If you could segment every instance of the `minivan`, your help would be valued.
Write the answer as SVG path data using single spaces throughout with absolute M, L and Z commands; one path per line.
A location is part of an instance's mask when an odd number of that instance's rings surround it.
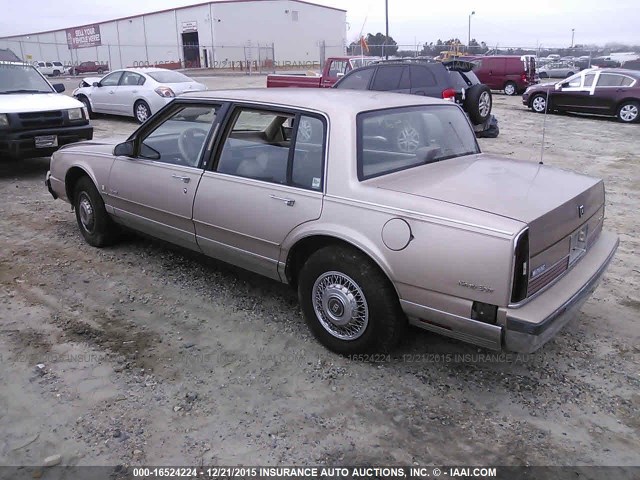
M 480 81 L 494 90 L 503 90 L 506 95 L 515 95 L 524 92 L 528 86 L 536 83 L 535 76 L 535 59 L 531 56 L 508 56 L 496 56 L 474 57 L 466 59 L 476 65 L 473 70 Z

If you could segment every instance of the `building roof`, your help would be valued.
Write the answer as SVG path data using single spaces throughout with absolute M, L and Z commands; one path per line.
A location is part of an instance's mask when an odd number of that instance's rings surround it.
M 197 3 L 190 5 L 160 10 L 106 20 L 102 21 L 98 21 L 88 24 L 79 25 L 64 27 L 43 31 L 20 34 L 2 37 L 0 39 L 7 39 L 21 37 L 28 35 L 36 35 L 55 32 L 69 29 L 80 28 L 92 25 L 97 25 L 134 18 L 155 14 L 180 10 L 212 4 L 235 3 L 260 2 L 275 1 L 279 0 L 212 0 L 205 2 Z M 289 0 L 287 1 L 303 4 L 310 5 L 315 7 L 327 9 L 344 12 L 346 13 L 346 10 L 318 4 L 304 0 Z
M 250 89 L 215 90 L 188 93 L 179 96 L 187 98 L 227 100 L 240 102 L 244 101 L 255 102 L 312 110 L 329 114 L 337 114 L 347 112 L 354 116 L 360 112 L 396 107 L 426 105 L 452 105 L 447 101 L 423 96 L 374 91 L 344 90 L 331 88 L 323 89 L 295 88 L 256 88 Z

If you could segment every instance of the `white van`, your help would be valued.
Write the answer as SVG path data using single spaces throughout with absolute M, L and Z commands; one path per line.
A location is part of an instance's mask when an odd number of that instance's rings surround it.
M 34 62 L 34 66 L 44 75 L 51 76 L 58 76 L 65 73 L 65 67 L 61 62 L 57 61 L 49 62 L 42 61 Z
M 89 123 L 88 112 L 82 103 L 71 97 L 59 94 L 65 90 L 64 84 L 52 85 L 33 65 L 15 62 L 0 62 L 0 159 L 49 156 L 62 145 L 83 140 L 91 140 L 93 136 L 93 128 Z

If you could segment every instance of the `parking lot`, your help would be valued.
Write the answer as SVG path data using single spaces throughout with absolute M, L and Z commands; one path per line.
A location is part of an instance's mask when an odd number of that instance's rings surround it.
M 113 247 L 98 250 L 84 243 L 69 205 L 52 199 L 43 184 L 49 158 L 0 163 L 0 363 L 0 384 L 12 386 L 0 390 L 0 465 L 40 464 L 45 457 L 60 454 L 65 465 L 157 464 L 166 465 L 404 464 L 545 465 L 637 465 L 640 461 L 640 331 L 640 266 L 639 255 L 640 127 L 600 118 L 555 114 L 547 117 L 543 163 L 604 178 L 607 191 L 605 226 L 619 233 L 621 244 L 606 276 L 577 319 L 542 350 L 532 355 L 501 354 L 414 329 L 397 351 L 377 363 L 357 362 L 332 354 L 318 344 L 307 330 L 294 292 L 286 286 L 163 243 L 129 234 Z M 520 98 L 494 93 L 494 110 L 500 126 L 499 138 L 479 140 L 484 151 L 532 162 L 540 162 L 543 116 L 524 109 Z M 98 116 L 93 122 L 95 139 L 130 134 L 137 126 L 133 119 Z M 196 77 L 210 88 L 264 87 L 264 76 Z M 64 79 L 69 95 L 80 79 Z

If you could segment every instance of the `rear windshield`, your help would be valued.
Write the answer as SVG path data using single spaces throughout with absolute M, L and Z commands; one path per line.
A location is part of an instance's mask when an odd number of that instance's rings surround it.
M 23 93 L 52 93 L 52 89 L 48 83 L 38 72 L 32 65 L 0 64 L 0 94 Z
M 190 78 L 179 72 L 168 70 L 164 71 L 159 71 L 149 72 L 146 74 L 155 80 L 160 83 L 180 83 L 189 82 L 193 81 Z
M 481 83 L 476 74 L 472 71 L 457 71 L 453 70 L 448 72 L 452 80 L 455 89 L 464 88 L 468 88 L 474 85 Z
M 422 165 L 461 156 L 480 153 L 474 134 L 463 111 L 459 107 L 452 105 L 433 105 L 429 106 L 407 107 L 360 113 L 357 118 L 358 140 L 358 175 L 360 180 L 371 178 Z

